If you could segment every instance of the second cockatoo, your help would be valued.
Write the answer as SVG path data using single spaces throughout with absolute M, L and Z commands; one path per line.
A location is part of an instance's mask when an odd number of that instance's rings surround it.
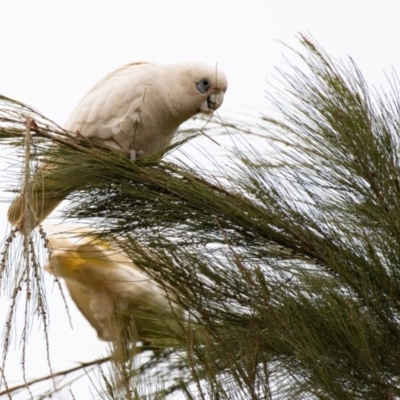
M 182 315 L 182 311 L 174 302 L 174 296 L 162 288 L 132 262 L 122 250 L 105 242 L 95 238 L 88 229 L 63 224 L 58 227 L 64 231 L 47 235 L 53 252 L 45 267 L 47 271 L 64 280 L 72 299 L 82 314 L 96 331 L 99 339 L 113 342 L 118 345 L 123 341 L 125 346 L 129 342 L 141 341 L 150 344 L 155 339 L 164 339 L 169 329 L 164 323 L 169 319 Z
M 132 159 L 149 156 L 163 149 L 169 144 L 180 125 L 198 113 L 211 113 L 221 106 L 228 85 L 226 75 L 215 66 L 196 62 L 188 62 L 172 64 L 162 64 L 147 62 L 139 62 L 126 65 L 110 73 L 91 88 L 72 113 L 65 126 L 66 130 L 78 133 L 82 136 L 106 146 L 128 154 Z M 35 190 L 33 204 L 28 205 L 34 215 L 31 228 L 40 223 L 63 199 L 48 198 L 41 187 Z M 25 208 L 23 193 L 11 203 L 8 213 L 9 221 L 24 232 L 23 217 Z M 46 167 L 42 167 L 42 173 L 45 181 Z

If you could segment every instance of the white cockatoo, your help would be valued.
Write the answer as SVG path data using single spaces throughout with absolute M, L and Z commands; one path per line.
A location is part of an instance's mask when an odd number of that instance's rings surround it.
M 170 142 L 180 125 L 198 113 L 211 113 L 221 107 L 227 87 L 227 78 L 216 66 L 195 62 L 187 62 L 172 64 L 162 64 L 147 62 L 136 62 L 124 66 L 111 72 L 90 89 L 72 113 L 65 126 L 66 130 L 78 133 L 82 136 L 129 154 L 132 159 L 149 156 L 165 148 Z M 39 188 L 35 193 L 34 204 L 30 204 L 34 214 L 34 225 L 40 223 L 59 203 L 62 199 L 46 198 Z M 19 196 L 11 204 L 8 213 L 9 221 L 24 231 L 22 219 L 25 208 L 23 196 Z M 41 172 L 45 175 L 45 166 Z
M 139 341 L 150 344 L 154 338 L 164 338 L 168 329 L 165 323 L 167 319 L 183 315 L 180 307 L 174 303 L 174 296 L 162 288 L 134 264 L 121 249 L 106 242 L 94 238 L 93 234 L 89 229 L 67 224 L 62 224 L 57 227 L 45 227 L 46 232 L 54 231 L 47 236 L 53 253 L 45 266 L 46 270 L 64 281 L 73 301 L 82 314 L 96 331 L 99 339 L 116 343 L 123 338 L 125 343 Z

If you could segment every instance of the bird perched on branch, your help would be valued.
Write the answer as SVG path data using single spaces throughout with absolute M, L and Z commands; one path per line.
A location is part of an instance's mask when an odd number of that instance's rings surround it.
M 76 226 L 72 227 L 62 224 L 63 232 L 56 233 L 48 236 L 49 241 L 53 252 L 45 266 L 47 271 L 64 280 L 72 299 L 82 314 L 96 331 L 99 339 L 113 342 L 121 355 L 127 352 L 130 343 L 141 341 L 146 344 L 151 345 L 155 338 L 165 340 L 170 332 L 166 322 L 177 316 L 182 316 L 182 311 L 174 302 L 174 295 L 162 288 L 134 264 L 121 249 L 106 242 L 95 238 L 90 231 Z
M 72 113 L 65 126 L 66 130 L 78 133 L 82 136 L 108 147 L 129 154 L 132 159 L 149 156 L 158 152 L 168 145 L 181 124 L 198 113 L 211 113 L 221 107 L 227 87 L 227 77 L 214 66 L 196 62 L 188 62 L 172 64 L 161 64 L 146 62 L 138 62 L 126 65 L 110 73 L 91 88 Z M 34 191 L 32 202 L 29 207 L 34 215 L 29 224 L 31 229 L 43 220 L 64 198 L 46 197 L 46 174 L 50 168 L 45 166 L 36 174 L 42 174 L 42 179 L 32 180 L 41 182 Z M 23 193 L 12 202 L 8 211 L 9 221 L 21 230 L 26 231 L 24 222 L 25 202 L 26 194 Z

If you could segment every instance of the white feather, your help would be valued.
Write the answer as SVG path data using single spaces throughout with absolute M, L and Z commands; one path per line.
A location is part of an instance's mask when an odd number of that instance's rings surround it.
M 64 224 L 59 227 L 63 232 L 50 234 L 48 237 L 53 251 L 53 255 L 46 264 L 45 269 L 56 276 L 65 280 L 66 285 L 75 304 L 89 322 L 96 330 L 101 340 L 113 340 L 111 325 L 115 325 L 118 312 L 128 312 L 133 315 L 139 311 L 139 315 L 135 320 L 137 332 L 140 337 L 151 331 L 161 336 L 164 329 L 162 324 L 154 321 L 157 317 L 157 313 L 164 315 L 171 312 L 181 314 L 179 307 L 173 305 L 173 295 L 169 294 L 152 280 L 149 276 L 139 269 L 121 250 L 114 247 L 112 251 L 107 247 L 107 243 L 95 241 L 89 230 L 76 226 L 69 226 Z M 54 227 L 48 226 L 45 231 L 54 231 Z M 122 323 L 121 329 L 125 328 Z

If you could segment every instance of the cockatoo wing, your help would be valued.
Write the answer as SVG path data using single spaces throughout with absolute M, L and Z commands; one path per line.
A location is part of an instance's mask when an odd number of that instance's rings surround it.
M 151 340 L 154 336 L 159 337 L 164 328 L 158 318 L 162 315 L 171 310 L 171 306 L 166 298 L 156 286 L 151 287 L 152 291 L 148 288 L 143 288 L 140 281 L 132 282 L 115 282 L 111 291 L 109 285 L 105 284 L 101 290 L 94 290 L 80 283 L 76 280 L 65 279 L 66 285 L 72 299 L 79 310 L 96 331 L 99 339 L 108 341 L 112 341 L 121 330 L 123 331 L 127 326 L 132 326 L 132 321 L 134 321 L 136 333 L 138 338 Z M 117 291 L 120 287 L 123 291 L 121 292 Z M 146 276 L 145 280 L 150 280 Z M 140 299 L 140 295 L 145 296 Z
M 90 324 L 96 331 L 99 339 L 111 341 L 112 337 L 108 324 L 112 323 L 114 309 L 110 307 L 111 302 L 108 295 L 104 293 L 98 293 L 97 295 L 92 292 L 87 291 L 82 285 L 74 281 L 66 279 L 65 282 L 66 286 L 71 297 L 78 309 Z M 94 312 L 94 310 L 98 304 L 102 304 L 103 308 L 103 312 L 101 316 Z
M 111 139 L 117 136 L 132 136 L 136 126 L 140 121 L 140 110 L 145 98 L 146 92 L 150 91 L 159 75 L 157 64 L 147 63 L 131 63 L 110 73 L 100 81 L 86 94 L 70 116 L 64 128 L 74 132 L 79 132 L 82 136 L 92 138 L 103 140 Z M 121 149 L 126 151 L 130 149 Z

